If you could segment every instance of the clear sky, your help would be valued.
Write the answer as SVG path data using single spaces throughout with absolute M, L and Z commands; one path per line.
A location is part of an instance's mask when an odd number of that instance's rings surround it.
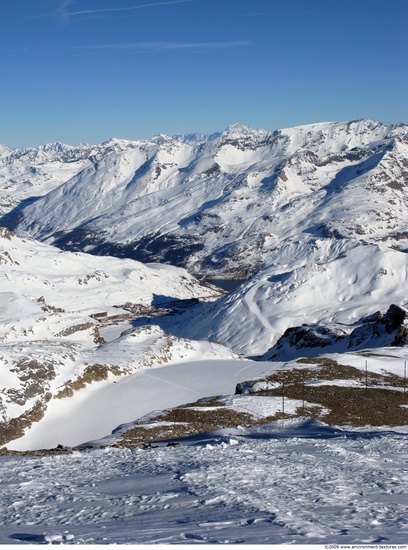
M 132 139 L 148 138 L 158 133 L 211 133 L 237 122 L 269 130 L 316 122 L 371 118 L 386 123 L 408 122 L 408 0 L 0 0 L 0 143 L 13 147 L 35 146 L 57 140 L 72 144 L 83 142 L 98 143 L 113 137 Z

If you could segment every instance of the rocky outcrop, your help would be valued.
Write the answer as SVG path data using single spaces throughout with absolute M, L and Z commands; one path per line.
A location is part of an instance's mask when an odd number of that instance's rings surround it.
M 342 352 L 382 346 L 408 346 L 408 310 L 393 303 L 383 315 L 380 311 L 364 317 L 352 325 L 346 326 L 333 323 L 306 325 L 288 328 L 276 344 L 262 356 L 263 360 L 277 361 L 294 359 L 303 356 L 309 357 L 318 355 L 319 353 Z

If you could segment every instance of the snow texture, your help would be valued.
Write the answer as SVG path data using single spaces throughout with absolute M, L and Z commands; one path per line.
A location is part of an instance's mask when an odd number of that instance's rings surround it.
M 0 486 L 2 526 L 0 530 L 0 543 L 129 544 L 187 543 L 316 544 L 405 544 L 408 537 L 407 478 L 407 433 L 402 430 L 369 430 L 357 431 L 333 428 L 309 419 L 280 420 L 255 430 L 231 429 L 184 440 L 179 447 L 158 446 L 149 450 L 108 448 L 39 458 L 7 457 L 0 458 Z

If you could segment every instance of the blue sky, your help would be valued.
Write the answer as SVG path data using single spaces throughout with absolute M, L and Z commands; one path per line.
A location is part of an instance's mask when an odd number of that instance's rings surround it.
M 0 143 L 15 147 L 35 146 L 52 141 L 98 143 L 113 137 L 131 139 L 148 138 L 158 133 L 170 134 L 196 132 L 211 133 L 237 122 L 269 130 L 321 121 L 344 121 L 367 117 L 386 123 L 408 122 L 408 0 L 0 0 L 0 50 L 1 66 L 0 107 Z

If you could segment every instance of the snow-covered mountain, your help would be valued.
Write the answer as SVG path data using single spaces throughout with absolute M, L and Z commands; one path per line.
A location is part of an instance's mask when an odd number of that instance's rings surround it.
M 379 244 L 363 244 L 353 239 L 317 238 L 304 233 L 296 240 L 285 243 L 275 251 L 274 261 L 227 295 L 212 304 L 203 304 L 174 321 L 158 320 L 165 329 L 188 338 L 203 338 L 221 342 L 237 352 L 252 356 L 266 353 L 269 348 L 273 347 L 288 328 L 313 323 L 339 323 L 350 326 L 362 317 L 380 311 L 384 314 L 391 304 L 408 305 L 408 254 Z
M 0 261 L 1 267 L 0 316 L 0 444 L 22 436 L 25 429 L 42 418 L 46 410 L 55 400 L 68 398 L 90 384 L 104 381 L 108 383 L 150 366 L 199 357 L 216 358 L 234 356 L 230 351 L 218 345 L 187 341 L 164 334 L 158 327 L 133 328 L 130 322 L 137 315 L 158 315 L 176 306 L 195 299 L 211 300 L 218 296 L 216 289 L 208 285 L 203 286 L 183 269 L 155 264 L 144 265 L 132 260 L 124 260 L 59 251 L 53 247 L 28 239 L 20 239 L 3 227 L 0 232 Z M 122 404 L 133 420 L 132 409 L 123 399 Z M 105 416 L 99 415 L 102 423 L 113 414 L 107 408 Z M 115 410 L 122 420 L 119 403 Z
M 275 353 L 289 346 L 282 334 L 304 324 L 303 333 L 331 331 L 351 335 L 370 314 L 385 315 L 391 304 L 408 307 L 408 215 L 407 211 L 408 125 L 387 126 L 367 119 L 346 123 L 322 123 L 270 132 L 236 124 L 214 135 L 157 136 L 149 140 L 130 141 L 113 139 L 100 145 L 49 144 L 39 148 L 13 151 L 3 146 L 0 152 L 0 193 L 4 215 L 0 223 L 20 236 L 3 229 L 0 236 L 0 255 L 2 286 L 0 328 L 2 442 L 23 437 L 17 445 L 38 445 L 38 441 L 57 441 L 61 415 L 72 419 L 72 441 L 106 435 L 120 423 L 133 421 L 141 410 L 148 412 L 150 397 L 136 407 L 134 397 L 140 382 L 136 370 L 167 363 L 183 374 L 167 380 L 166 384 L 181 387 L 186 377 L 200 386 L 187 384 L 188 392 L 173 394 L 164 389 L 160 397 L 163 406 L 174 406 L 181 399 L 218 393 L 222 371 L 235 384 L 242 369 L 258 374 L 263 365 L 237 357 L 235 353 L 276 359 L 301 355 L 301 348 L 279 357 Z M 200 284 L 191 274 L 217 279 L 239 279 L 243 282 L 226 296 L 209 285 Z M 95 431 L 76 432 L 80 417 L 92 410 Z M 373 339 L 367 345 L 391 345 L 394 341 Z M 105 408 L 104 395 L 114 405 L 115 415 Z M 185 361 L 195 365 L 188 374 L 184 367 Z
M 355 238 L 363 243 L 380 243 L 404 251 L 408 246 L 407 181 L 408 127 L 404 125 L 386 126 L 368 119 L 348 123 L 323 123 L 271 132 L 235 125 L 220 134 L 175 137 L 160 135 L 145 141 L 111 140 L 99 146 L 74 148 L 58 145 L 16 153 L 2 159 L 0 173 L 12 183 L 10 205 L 20 198 L 29 199 L 26 187 L 39 184 L 32 198 L 13 210 L 0 222 L 20 235 L 27 235 L 72 250 L 169 263 L 185 267 L 192 273 L 220 278 L 245 278 L 274 261 L 278 249 L 305 233 L 315 237 Z M 27 166 L 41 172 L 42 176 L 27 174 Z

